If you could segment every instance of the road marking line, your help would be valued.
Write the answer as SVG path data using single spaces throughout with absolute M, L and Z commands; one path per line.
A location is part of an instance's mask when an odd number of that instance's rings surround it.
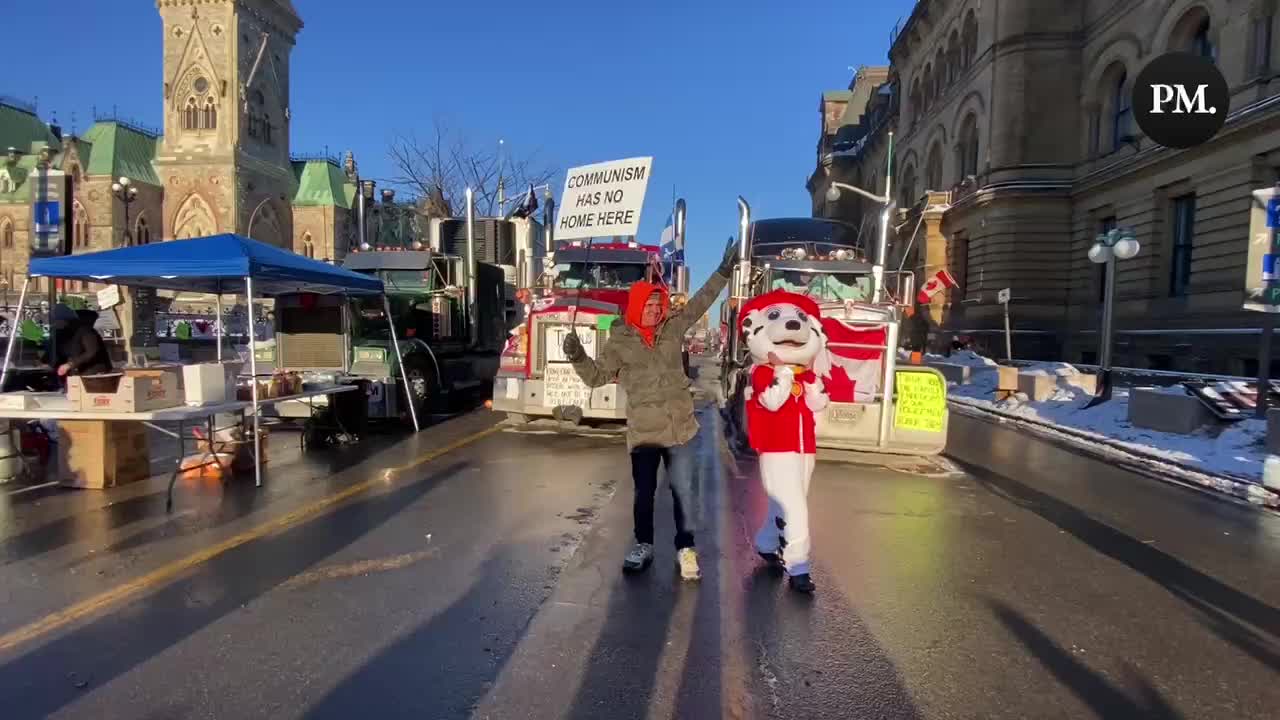
M 278 587 L 283 590 L 290 590 L 322 581 L 363 576 L 373 573 L 390 571 L 404 568 L 427 559 L 437 557 L 442 553 L 439 547 L 380 559 L 363 560 L 345 564 L 324 566 L 295 576 Z
M 58 485 L 60 481 L 52 481 L 41 484 L 30 486 L 8 492 L 8 496 L 14 496 L 33 491 L 53 486 Z
M 168 582 L 181 574 L 242 545 L 282 531 L 320 515 L 324 511 L 393 479 L 394 474 L 416 467 L 497 432 L 495 426 L 462 438 L 444 447 L 425 453 L 407 465 L 388 471 L 384 476 L 367 479 L 280 517 L 165 565 L 140 577 L 65 608 L 54 612 L 15 630 L 0 636 L 0 652 L 6 651 L 100 611 L 120 601 Z

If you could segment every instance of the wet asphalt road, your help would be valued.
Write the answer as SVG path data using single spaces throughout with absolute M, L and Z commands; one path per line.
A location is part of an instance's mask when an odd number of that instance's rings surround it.
M 630 539 L 630 480 L 620 437 L 553 433 L 538 428 L 483 434 L 495 419 L 484 411 L 450 420 L 412 439 L 374 438 L 359 449 L 297 458 L 286 442 L 276 442 L 267 488 L 183 484 L 172 516 L 154 482 L 105 493 L 31 491 L 0 501 L 0 718 L 462 718 L 1270 718 L 1280 712 L 1280 518 L 1124 472 L 997 426 L 953 415 L 950 449 L 959 465 L 898 462 L 885 466 L 820 462 L 811 496 L 818 595 L 796 598 L 759 565 L 748 541 L 762 503 L 754 461 L 724 452 L 714 413 L 706 413 L 699 442 L 705 528 L 699 537 L 705 577 L 700 584 L 680 583 L 665 539 L 648 574 L 627 578 L 617 568 Z M 660 540 L 672 536 L 669 495 L 663 491 L 657 513 Z M 306 514 L 335 493 L 366 487 L 343 501 Z M 99 595 L 132 582 L 133 592 L 114 600 Z M 65 624 L 56 613 L 69 607 L 78 618 Z M 231 545 L 211 558 L 191 556 Z

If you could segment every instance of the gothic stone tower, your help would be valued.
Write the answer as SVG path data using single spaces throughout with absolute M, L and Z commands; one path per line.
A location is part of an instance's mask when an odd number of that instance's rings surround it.
M 292 199 L 296 182 L 289 160 L 290 117 L 289 62 L 296 35 L 303 25 L 290 0 L 156 0 L 163 27 L 164 132 L 154 162 L 164 188 L 164 238 L 173 240 L 231 231 L 282 247 L 292 246 Z

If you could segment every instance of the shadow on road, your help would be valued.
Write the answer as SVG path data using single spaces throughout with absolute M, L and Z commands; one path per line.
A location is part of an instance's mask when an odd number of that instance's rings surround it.
M 697 588 L 687 588 L 658 581 L 653 574 L 673 572 L 671 566 L 664 562 L 655 561 L 655 566 L 645 573 L 626 577 L 615 585 L 607 605 L 608 618 L 593 647 L 577 694 L 566 717 L 572 720 L 594 720 L 603 716 L 619 720 L 648 718 L 650 701 L 655 689 L 660 659 L 668 642 L 670 621 L 676 604 L 683 593 L 697 592 Z
M 720 462 L 718 418 L 714 406 L 702 406 L 698 417 L 702 427 L 696 439 L 696 467 L 700 504 L 699 551 L 703 576 L 697 589 L 697 598 L 689 625 L 689 646 L 680 675 L 681 681 L 676 695 L 674 718 L 707 718 L 722 717 L 723 691 L 720 669 L 722 653 L 722 599 L 728 560 L 722 544 L 725 502 L 724 473 Z
M 291 577 L 347 547 L 468 466 L 457 462 L 384 494 L 367 497 L 344 504 L 328 514 L 282 532 L 238 546 L 196 568 L 191 575 L 67 633 L 0 666 L 0 705 L 13 717 L 45 717 L 130 670 L 223 617 L 238 610 Z M 80 679 L 78 683 L 67 682 L 69 672 Z M 164 683 L 163 675 L 152 680 Z
M 1119 720 L 1174 720 L 1181 717 L 1162 697 L 1156 689 L 1132 667 L 1126 663 L 1125 668 L 1128 681 L 1137 687 L 1141 699 L 1137 703 L 1107 682 L 1105 678 L 1077 660 L 1018 612 L 1001 602 L 989 598 L 987 602 L 995 616 L 1054 677 L 1071 691 L 1100 718 Z
M 704 408 L 698 415 L 702 427 L 694 441 L 700 520 L 695 534 L 703 577 L 697 584 L 681 580 L 674 563 L 672 502 L 666 479 L 660 483 L 655 511 L 656 560 L 648 572 L 633 576 L 624 575 L 615 581 L 606 606 L 607 618 L 591 650 L 579 688 L 566 717 L 576 720 L 649 718 L 666 707 L 654 708 L 656 696 L 674 693 L 672 717 L 708 718 L 721 717 L 720 657 L 720 598 L 722 553 L 718 540 L 721 490 L 715 439 Z M 684 651 L 684 663 L 677 667 L 663 656 L 677 657 Z M 632 498 L 633 486 L 628 482 L 627 499 Z M 676 684 L 661 682 L 674 676 Z M 687 651 L 675 644 L 688 643 Z
M 976 468 L 968 468 L 977 482 L 993 493 L 1041 517 L 1077 538 L 1098 552 L 1126 565 L 1164 587 L 1167 591 L 1200 612 L 1201 622 L 1217 635 L 1274 669 L 1280 670 L 1280 610 L 1209 575 L 1152 546 L 1146 544 L 1093 518 L 1070 504 L 1020 482 Z
M 331 718 L 466 717 L 491 685 L 519 643 L 540 600 L 530 600 L 528 595 L 543 585 L 535 583 L 525 590 L 512 586 L 512 577 L 520 577 L 528 555 L 518 553 L 512 548 L 500 548 L 477 569 L 473 585 L 447 607 L 388 646 L 336 686 L 304 715 L 310 720 Z
M 816 596 L 799 596 L 787 588 L 783 573 L 764 567 L 755 551 L 752 538 L 767 505 L 754 458 L 738 457 L 739 478 L 729 478 L 736 488 L 733 500 L 736 528 L 734 554 L 744 593 L 744 640 L 753 660 L 754 686 L 761 688 L 756 715 L 777 718 L 855 717 L 862 719 L 911 720 L 921 717 L 894 662 L 859 616 L 849 599 L 841 593 L 836 575 L 824 573 L 823 553 L 840 553 L 840 548 L 815 547 L 815 578 L 819 586 Z
M 77 508 L 69 515 L 0 541 L 0 565 L 7 564 L 57 550 L 65 545 L 85 539 L 89 535 L 117 529 L 165 512 L 165 493 L 161 491 L 136 496 L 95 508 Z

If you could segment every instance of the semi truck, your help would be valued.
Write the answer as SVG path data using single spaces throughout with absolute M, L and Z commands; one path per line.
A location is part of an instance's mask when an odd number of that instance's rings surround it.
M 582 419 L 622 421 L 626 418 L 626 394 L 615 382 L 596 389 L 586 388 L 562 353 L 562 342 L 568 331 L 578 334 L 587 353 L 594 357 L 608 339 L 612 328 L 625 311 L 630 285 L 643 280 L 668 286 L 674 306 L 686 301 L 688 293 L 688 272 L 683 260 L 685 216 L 685 200 L 676 202 L 673 247 L 639 243 L 632 239 L 583 240 L 561 243 L 548 258 L 542 280 L 519 296 L 525 307 L 525 318 L 514 326 L 493 387 L 492 407 L 516 422 L 526 422 L 535 417 L 563 416 L 562 408 L 576 408 Z
M 898 364 L 900 330 L 904 317 L 914 312 L 914 275 L 910 272 L 885 272 L 884 242 L 870 261 L 855 226 L 834 220 L 815 218 L 752 219 L 748 202 L 739 197 L 739 250 L 728 302 L 722 303 L 720 325 L 726 335 L 721 374 L 722 410 L 730 437 L 740 449 L 748 449 L 745 389 L 749 382 L 752 361 L 738 329 L 737 309 L 752 296 L 779 289 L 808 295 L 818 302 L 833 364 L 832 378 L 825 382 L 832 402 L 817 418 L 817 447 L 821 449 L 890 454 L 936 455 L 945 448 L 946 430 L 945 380 L 935 368 Z
M 519 287 L 526 284 L 544 255 L 543 226 L 531 217 L 476 217 L 469 190 L 465 217 L 422 219 L 408 205 L 398 211 L 411 219 L 386 222 L 398 210 L 384 191 L 382 207 L 361 205 L 360 217 L 381 213 L 382 227 L 359 229 L 361 241 L 342 261 L 343 268 L 380 277 L 387 297 L 350 298 L 295 295 L 276 300 L 274 364 L 278 369 L 303 372 L 304 376 L 342 382 L 359 382 L 366 387 L 368 419 L 398 419 L 410 426 L 490 386 L 498 370 L 509 327 L 522 319 L 523 305 L 515 301 Z M 285 416 L 308 416 L 311 407 L 284 405 L 278 411 Z M 390 328 L 394 324 L 398 343 L 392 342 Z M 402 357 L 394 355 L 397 343 Z

